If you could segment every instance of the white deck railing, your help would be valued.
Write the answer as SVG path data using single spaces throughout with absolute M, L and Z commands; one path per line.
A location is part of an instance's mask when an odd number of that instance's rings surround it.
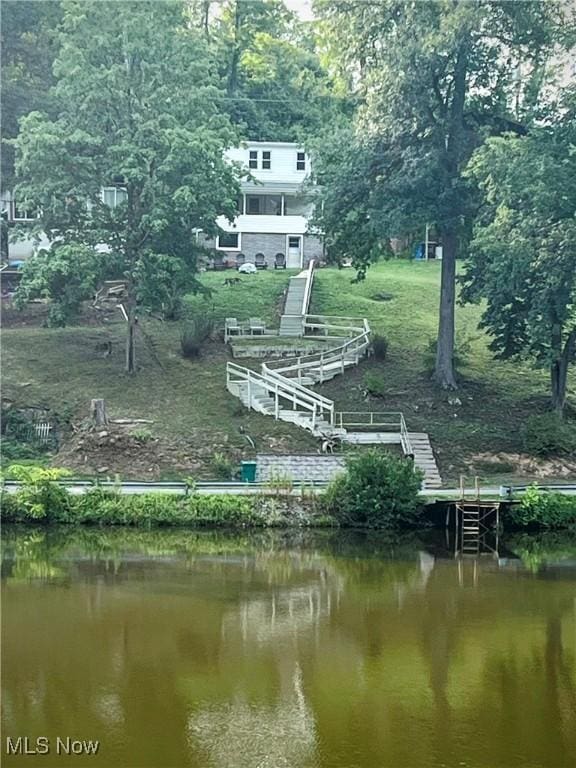
M 275 418 L 280 418 L 281 400 L 285 400 L 291 405 L 293 410 L 303 409 L 311 415 L 313 428 L 316 426 L 316 421 L 320 419 L 327 421 L 331 426 L 334 422 L 334 402 L 277 374 L 267 372 L 259 373 L 232 363 L 227 363 L 227 386 L 229 392 L 234 384 L 245 383 L 247 387 L 247 397 L 249 404 L 256 391 L 263 390 L 274 398 Z
M 261 374 L 230 362 L 227 366 L 227 388 L 232 392 L 236 384 L 244 387 L 249 407 L 253 407 L 254 392 L 274 399 L 274 418 L 290 420 L 286 413 L 281 416 L 281 401 L 290 405 L 294 411 L 305 411 L 310 421 L 302 425 L 316 431 L 318 421 L 327 422 L 333 430 L 345 430 L 349 428 L 369 428 L 373 430 L 392 432 L 399 435 L 404 454 L 412 454 L 412 448 L 402 413 L 352 412 L 335 412 L 334 402 L 302 384 L 302 380 L 321 383 L 335 374 L 344 372 L 347 364 L 357 364 L 370 348 L 370 326 L 366 319 L 335 316 L 307 314 L 313 278 L 314 263 L 310 262 L 308 270 L 302 308 L 302 314 L 304 337 L 315 337 L 329 343 L 333 340 L 339 343 L 323 351 L 265 363 L 261 367 Z

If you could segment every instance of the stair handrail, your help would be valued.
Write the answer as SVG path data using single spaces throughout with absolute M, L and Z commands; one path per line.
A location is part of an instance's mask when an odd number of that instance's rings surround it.
M 367 348 L 370 344 L 370 327 L 367 320 L 363 320 L 363 329 L 353 329 L 360 331 L 357 335 L 349 339 L 344 343 L 335 347 L 330 347 L 325 350 L 307 355 L 301 355 L 261 364 L 263 369 L 279 371 L 301 370 L 307 367 L 313 367 L 317 362 L 327 363 L 340 361 L 345 355 L 351 347 L 355 347 L 354 352 L 360 352 Z
M 330 424 L 333 424 L 334 414 L 334 402 L 327 398 L 280 375 L 267 374 L 268 372 L 260 373 L 228 361 L 227 366 L 227 383 L 230 384 L 234 375 L 242 380 L 251 381 L 274 392 L 277 396 L 281 396 L 303 407 L 312 412 L 319 410 L 321 414 L 328 413 L 330 420 Z
M 308 310 L 310 301 L 314 272 L 315 260 L 311 260 L 308 265 L 308 269 L 306 279 L 304 294 L 302 304 L 302 308 L 301 315 L 305 316 Z

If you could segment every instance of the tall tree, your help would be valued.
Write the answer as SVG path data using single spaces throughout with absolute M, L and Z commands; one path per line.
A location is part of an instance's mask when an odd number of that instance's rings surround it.
M 17 136 L 19 119 L 29 112 L 37 109 L 50 110 L 49 90 L 54 83 L 52 67 L 58 48 L 58 37 L 57 28 L 63 15 L 60 0 L 47 0 L 40 2 L 29 0 L 6 0 L 2 5 L 1 42 L 1 54 L 2 76 L 0 87 L 1 101 L 3 109 L 2 139 L 11 139 Z M 13 182 L 14 170 L 14 151 L 11 145 L 5 143 L 2 148 L 2 188 L 10 188 Z
M 192 8 L 196 26 L 202 28 L 219 63 L 221 74 L 226 84 L 226 95 L 223 102 L 232 120 L 247 137 L 254 140 L 281 141 L 300 141 L 309 135 L 317 134 L 325 123 L 339 121 L 341 111 L 346 111 L 346 99 L 335 94 L 332 80 L 322 65 L 311 23 L 303 22 L 285 6 L 283 0 L 227 0 L 211 15 L 206 13 L 206 4 L 200 0 Z
M 88 0 L 63 0 L 64 13 L 59 54 L 54 66 L 57 83 L 53 92 L 59 111 L 56 120 L 36 111 L 24 117 L 16 143 L 19 197 L 42 211 L 37 228 L 46 232 L 63 260 L 70 251 L 63 246 L 80 246 L 104 253 L 103 268 L 112 268 L 124 276 L 128 284 L 126 368 L 131 373 L 135 368 L 135 333 L 138 301 L 151 293 L 142 281 L 194 274 L 196 264 L 195 229 L 215 234 L 218 215 L 234 216 L 238 192 L 237 171 L 223 159 L 223 150 L 236 139 L 227 119 L 219 112 L 220 83 L 202 35 L 183 23 L 185 3 L 150 0 L 115 2 Z M 101 188 L 109 188 L 109 194 L 102 197 Z
M 481 324 L 492 337 L 491 348 L 499 358 L 528 358 L 538 366 L 549 368 L 552 406 L 561 415 L 565 407 L 568 370 L 576 359 L 576 258 L 574 254 L 576 239 L 576 97 L 572 106 L 555 126 L 536 130 L 526 138 L 492 138 L 472 158 L 469 173 L 482 190 L 484 205 L 474 231 L 470 257 L 464 277 L 463 297 L 470 301 L 486 300 Z
M 361 162 L 369 171 L 370 197 L 364 201 L 361 214 L 366 219 L 375 244 L 388 237 L 401 235 L 434 223 L 442 238 L 443 252 L 439 322 L 435 379 L 443 388 L 456 388 L 453 360 L 456 256 L 464 254 L 474 208 L 474 190 L 462 174 L 472 153 L 488 134 L 511 130 L 522 134 L 535 114 L 535 96 L 539 91 L 548 59 L 564 35 L 562 4 L 549 0 L 535 0 L 529 3 L 510 3 L 503 0 L 434 0 L 410 3 L 403 0 L 364 1 L 318 0 L 316 6 L 326 28 L 325 37 L 333 41 L 333 62 L 347 71 L 364 103 L 358 116 L 355 147 L 351 147 L 346 159 L 368 153 L 371 160 Z M 365 266 L 372 249 L 365 246 L 357 256 L 357 264 Z

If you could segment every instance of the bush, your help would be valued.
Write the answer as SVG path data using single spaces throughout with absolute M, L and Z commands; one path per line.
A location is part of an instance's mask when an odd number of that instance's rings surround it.
M 532 486 L 522 495 L 520 503 L 511 507 L 505 518 L 505 527 L 510 523 L 510 527 L 557 528 L 565 528 L 576 524 L 576 497 L 564 495 L 557 492 L 542 491 L 536 486 Z
M 56 519 L 57 515 L 66 513 L 72 498 L 56 481 L 70 473 L 64 469 L 46 469 L 34 466 L 12 465 L 10 469 L 10 474 L 13 479 L 20 481 L 21 485 L 19 490 L 14 496 L 14 500 L 9 501 L 7 513 L 12 517 L 4 518 L 5 511 L 2 507 L 2 518 L 15 522 L 30 520 L 39 521 Z M 10 494 L 3 494 L 9 498 Z
M 181 355 L 189 360 L 200 356 L 203 345 L 209 340 L 213 333 L 214 329 L 214 321 L 212 317 L 208 315 L 198 315 L 184 321 L 181 331 L 180 337 Z
M 376 450 L 370 450 L 348 458 L 346 472 L 335 479 L 328 488 L 324 498 L 325 511 L 342 524 L 352 526 L 363 526 L 373 528 L 388 527 L 392 528 L 415 524 L 420 521 L 421 510 L 418 496 L 423 475 L 419 470 L 415 471 L 411 461 Z
M 223 480 L 229 480 L 233 478 L 235 470 L 235 464 L 226 456 L 220 452 L 216 452 L 212 455 L 211 464 L 212 470 L 214 471 L 216 478 Z
M 136 428 L 130 432 L 130 436 L 142 443 L 147 443 L 153 440 L 154 436 L 150 429 L 146 428 Z
M 373 355 L 376 360 L 382 361 L 386 359 L 388 348 L 388 341 L 386 337 L 381 335 L 376 334 L 372 336 L 371 346 Z
M 364 377 L 363 382 L 366 389 L 369 394 L 376 397 L 384 397 L 386 394 L 386 386 L 383 378 L 375 372 L 367 372 Z
M 55 484 L 51 484 L 51 491 L 56 491 L 60 494 L 44 500 L 43 515 L 39 515 L 35 506 L 28 503 L 27 491 L 23 489 L 9 494 L 3 491 L 1 510 L 2 522 L 23 523 L 51 522 L 60 524 L 150 527 L 154 526 L 233 527 L 269 527 L 279 525 L 329 525 L 335 522 L 325 515 L 320 515 L 314 504 L 294 500 L 285 496 L 261 496 L 203 495 L 191 494 L 187 496 L 163 493 L 153 493 L 137 495 L 123 494 L 114 490 L 105 490 L 97 487 L 82 495 L 72 495 Z
M 529 454 L 544 456 L 559 454 L 570 454 L 576 452 L 576 426 L 562 420 L 555 414 L 549 413 L 530 417 L 525 424 L 522 435 L 524 448 Z

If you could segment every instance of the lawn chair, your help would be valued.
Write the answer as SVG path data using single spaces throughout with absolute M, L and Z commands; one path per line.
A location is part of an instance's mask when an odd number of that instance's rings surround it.
M 212 270 L 222 270 L 226 268 L 223 255 L 221 254 L 215 254 L 212 259 Z
M 238 336 L 242 333 L 239 325 L 237 319 L 233 317 L 229 317 L 225 319 L 225 343 L 227 343 L 230 337 L 234 336 Z
M 263 321 L 259 318 L 250 318 L 249 323 L 250 335 L 263 335 L 265 332 L 265 325 Z
M 285 269 L 286 267 L 286 258 L 284 254 L 282 253 L 277 253 L 275 256 L 274 268 L 277 269 Z
M 265 255 L 260 252 L 255 255 L 255 265 L 257 269 L 267 269 L 268 266 L 265 259 Z
M 236 261 L 235 265 L 236 267 L 237 268 L 244 264 L 246 260 L 246 258 L 244 254 L 239 252 L 236 256 Z

